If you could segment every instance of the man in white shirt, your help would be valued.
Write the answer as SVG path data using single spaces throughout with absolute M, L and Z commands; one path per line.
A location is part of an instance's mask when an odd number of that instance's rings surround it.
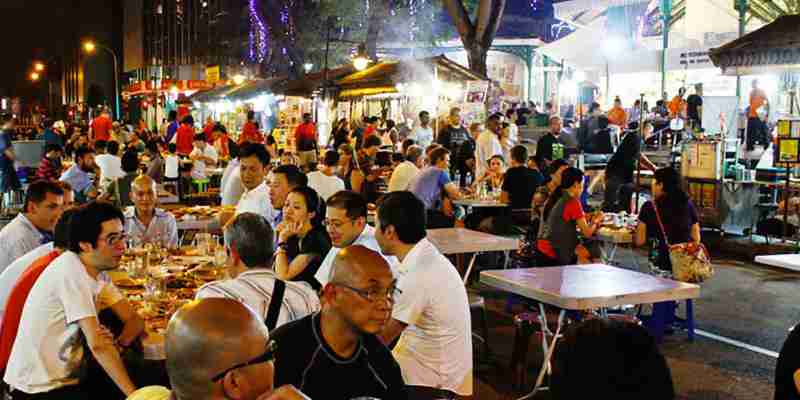
M 147 175 L 140 175 L 131 183 L 131 199 L 135 205 L 126 208 L 124 213 L 125 217 L 125 231 L 128 236 L 136 239 L 141 243 L 156 243 L 169 248 L 175 248 L 179 247 L 177 224 L 175 217 L 170 213 L 156 207 L 156 182 Z
M 334 194 L 345 189 L 344 181 L 336 175 L 336 168 L 339 162 L 339 155 L 337 151 L 330 150 L 325 153 L 321 168 L 308 174 L 308 186 L 313 189 L 326 201 Z
M 205 134 L 201 132 L 195 135 L 193 144 L 194 148 L 190 154 L 189 157 L 193 162 L 191 173 L 192 178 L 196 180 L 206 179 L 207 177 L 206 169 L 209 167 L 213 167 L 218 161 L 218 155 L 216 149 L 205 141 Z
M 121 159 L 118 155 L 119 151 L 119 143 L 115 141 L 108 142 L 100 140 L 95 143 L 95 148 L 96 154 L 94 160 L 95 165 L 100 169 L 100 187 L 106 187 L 109 183 L 115 179 L 124 177 L 126 175 L 121 166 Z
M 413 130 L 409 138 L 414 139 L 423 149 L 427 148 L 431 143 L 432 145 L 434 139 L 433 134 L 433 129 L 430 125 L 430 116 L 428 111 L 421 111 L 419 114 L 420 125 Z
M 320 310 L 320 301 L 316 292 L 306 282 L 285 282 L 278 279 L 271 267 L 274 252 L 273 239 L 274 234 L 267 220 L 259 215 L 250 212 L 237 215 L 226 229 L 226 235 L 231 239 L 227 269 L 232 279 L 209 283 L 199 289 L 195 298 L 222 297 L 236 300 L 248 306 L 267 324 L 270 331 L 281 325 L 304 317 Z M 273 315 L 269 312 L 274 309 Z
M 255 143 L 245 143 L 240 150 L 240 163 L 239 167 L 240 175 L 240 180 L 244 188 L 244 192 L 240 198 L 236 206 L 235 215 L 247 212 L 255 213 L 270 221 L 274 218 L 276 212 L 270 199 L 270 189 L 265 179 L 269 172 L 270 168 L 270 156 L 263 145 Z M 235 179 L 235 176 L 230 178 Z
M 484 176 L 488 169 L 488 163 L 491 158 L 496 155 L 503 155 L 503 149 L 499 140 L 500 126 L 500 117 L 496 114 L 489 117 L 486 124 L 488 129 L 484 130 L 479 134 L 476 142 L 475 159 L 476 166 L 475 169 L 475 178 L 478 179 Z
M 238 146 L 232 145 L 229 150 L 230 155 L 230 159 L 223 173 L 220 183 L 220 187 L 221 205 L 226 206 L 235 206 L 238 202 L 244 191 L 241 181 L 241 177 L 239 167 L 240 163 Z
M 64 190 L 60 183 L 42 180 L 30 184 L 27 190 L 24 208 L 24 212 L 20 213 L 7 225 L 0 232 L 0 273 L 4 270 L 15 260 L 42 244 L 52 240 L 52 232 L 63 211 L 64 205 Z
M 326 204 L 326 216 L 325 225 L 331 240 L 332 246 L 314 277 L 324 286 L 329 282 L 333 263 L 340 250 L 348 246 L 361 245 L 380 254 L 380 247 L 375 239 L 374 228 L 367 224 L 367 201 L 362 195 L 351 191 L 340 191 L 331 197 Z M 398 263 L 396 258 L 391 256 L 383 256 L 394 271 Z
M 3 380 L 12 388 L 12 398 L 28 398 L 32 395 L 50 395 L 54 398 L 101 398 L 91 395 L 92 388 L 75 378 L 83 357 L 93 357 L 126 397 L 136 389 L 127 372 L 113 339 L 100 325 L 97 318 L 98 310 L 109 307 L 123 320 L 138 320 L 130 305 L 102 272 L 117 269 L 125 247 L 122 213 L 111 204 L 100 202 L 93 202 L 78 210 L 72 217 L 70 233 L 70 249 L 52 262 L 35 283 L 27 299 L 18 330 L 25 333 L 16 337 Z M 134 335 L 128 335 L 120 344 L 127 347 L 141 332 L 142 324 L 136 329 L 127 329 L 122 332 L 134 331 Z M 85 347 L 92 354 L 84 354 Z
M 408 190 L 410 183 L 424 165 L 423 148 L 417 145 L 412 145 L 407 150 L 406 155 L 405 153 L 406 160 L 396 167 L 391 175 L 388 187 L 389 192 Z
M 385 343 L 390 343 L 400 336 L 393 353 L 401 368 L 409 393 L 409 398 L 420 399 L 431 399 L 452 398 L 472 395 L 472 349 L 470 313 L 466 289 L 455 267 L 425 237 L 425 205 L 410 192 L 394 192 L 386 195 L 381 202 L 376 223 L 375 236 L 384 254 L 396 255 L 400 262 L 397 272 L 399 294 L 393 308 L 392 316 L 380 336 Z

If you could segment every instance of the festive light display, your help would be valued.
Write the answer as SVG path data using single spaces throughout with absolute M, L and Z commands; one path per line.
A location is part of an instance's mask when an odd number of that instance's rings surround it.
M 268 52 L 268 45 L 269 41 L 267 28 L 258 10 L 257 0 L 249 0 L 249 13 L 250 21 L 249 44 L 249 57 L 251 61 L 263 62 L 267 58 Z

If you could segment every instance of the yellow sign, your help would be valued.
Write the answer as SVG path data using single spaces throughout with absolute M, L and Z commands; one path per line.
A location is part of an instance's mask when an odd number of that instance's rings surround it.
M 797 139 L 780 139 L 779 142 L 779 162 L 789 162 L 794 163 L 798 162 L 799 145 L 800 143 Z
M 210 66 L 206 68 L 206 81 L 210 84 L 216 84 L 220 79 L 220 68 L 219 64 L 214 66 Z

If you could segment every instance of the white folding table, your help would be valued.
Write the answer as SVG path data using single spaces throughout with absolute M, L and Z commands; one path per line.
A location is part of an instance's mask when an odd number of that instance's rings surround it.
M 532 393 L 524 398 L 529 398 L 539 390 L 545 375 L 550 369 L 550 361 L 563 325 L 563 321 L 567 310 L 575 311 L 601 309 L 631 304 L 643 304 L 692 299 L 700 296 L 700 286 L 666 279 L 634 271 L 601 264 L 589 264 L 554 267 L 481 271 L 481 283 L 539 302 L 542 334 L 545 354 L 544 361 Z M 560 308 L 556 331 L 549 346 L 544 338 L 551 333 L 548 328 L 543 302 Z
M 457 254 L 474 253 L 464 276 L 464 281 L 466 282 L 473 268 L 477 255 L 484 252 L 500 251 L 504 252 L 505 256 L 504 269 L 508 266 L 509 252 L 519 248 L 519 239 L 494 235 L 483 232 L 461 228 L 443 228 L 441 229 L 431 229 L 427 230 L 427 239 L 443 254 L 448 255 Z
M 800 271 L 800 254 L 781 254 L 777 255 L 763 255 L 755 257 L 755 262 L 760 264 L 797 271 Z

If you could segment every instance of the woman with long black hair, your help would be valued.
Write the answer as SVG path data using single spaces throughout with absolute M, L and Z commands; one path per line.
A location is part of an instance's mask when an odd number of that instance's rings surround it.
M 664 239 L 665 234 L 670 244 L 693 242 L 699 243 L 701 239 L 700 232 L 699 218 L 696 210 L 689 197 L 682 187 L 682 180 L 678 172 L 672 166 L 656 170 L 651 188 L 654 200 L 648 202 L 643 205 L 639 215 L 639 221 L 635 236 L 635 244 L 642 247 L 650 238 L 653 244 L 650 259 L 654 272 L 663 272 L 666 276 L 671 272 L 672 268 L 669 256 L 669 248 Z
M 603 217 L 602 213 L 598 213 L 588 220 L 580 202 L 580 197 L 583 190 L 584 174 L 579 168 L 569 167 L 562 172 L 560 184 L 550 196 L 544 208 L 537 246 L 537 266 L 555 266 L 576 264 L 578 259 L 576 251 L 580 243 L 578 228 L 584 238 L 591 238 L 599 227 Z

